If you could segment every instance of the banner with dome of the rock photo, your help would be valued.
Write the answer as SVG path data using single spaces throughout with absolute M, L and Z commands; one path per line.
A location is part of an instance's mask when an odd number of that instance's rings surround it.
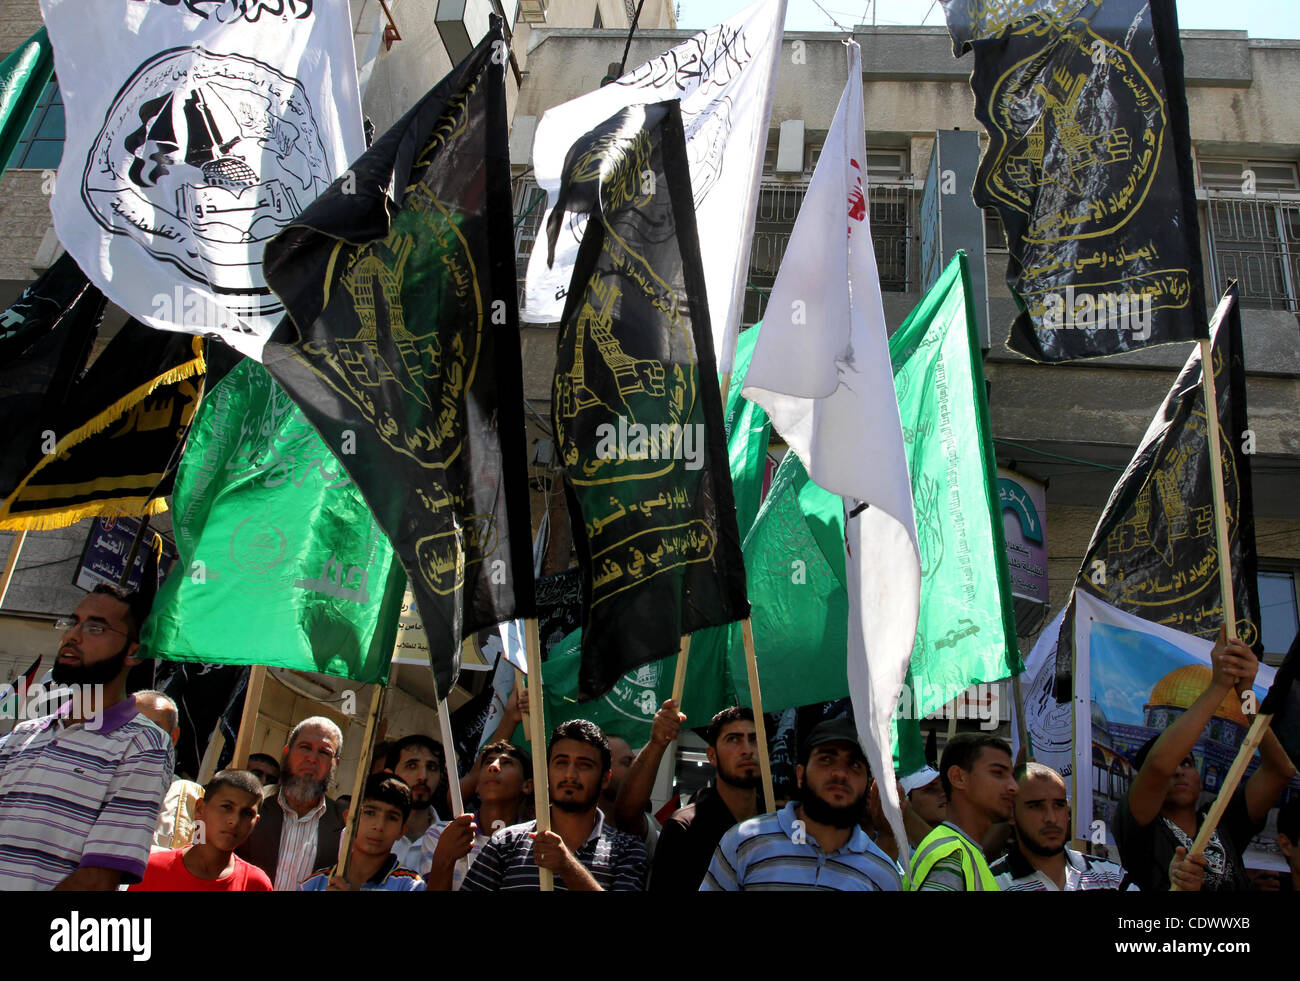
M 328 0 L 41 0 L 66 119 L 66 139 L 51 207 L 59 240 L 105 296 L 142 322 L 158 329 L 217 335 L 245 355 L 260 359 L 262 344 L 285 313 L 281 302 L 268 288 L 261 269 L 265 245 L 345 171 L 364 146 L 349 4 Z
M 1112 821 L 1119 801 L 1127 794 L 1137 770 L 1132 760 L 1143 744 L 1164 730 L 1204 692 L 1211 680 L 1210 653 L 1214 643 L 1126 613 L 1076 589 L 1075 632 L 1077 696 L 1074 701 L 1076 739 L 1073 748 L 1073 767 L 1078 776 L 1074 811 L 1077 836 L 1088 841 L 1104 826 L 1108 845 L 1115 846 Z M 1236 692 L 1228 692 L 1192 752 L 1203 785 L 1201 806 L 1215 798 L 1250 724 Z M 1257 835 L 1243 856 L 1246 868 L 1283 871 L 1288 867 L 1276 845 L 1276 820 L 1273 814 L 1264 831 Z M 1253 687 L 1258 703 L 1262 703 L 1275 678 L 1275 669 L 1261 662 Z M 1037 748 L 1035 712 L 1027 711 L 1028 728 Z M 1292 778 L 1290 796 L 1300 793 L 1300 778 Z M 1243 781 L 1259 766 L 1258 757 L 1250 763 Z

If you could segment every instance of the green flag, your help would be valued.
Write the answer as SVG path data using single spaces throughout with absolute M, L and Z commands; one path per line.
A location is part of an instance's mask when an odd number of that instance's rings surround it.
M 46 27 L 42 27 L 0 63 L 0 162 L 7 165 L 39 99 L 53 72 L 53 50 L 47 36 Z
M 1017 641 L 981 353 L 974 322 L 970 280 L 966 255 L 960 251 L 890 341 L 890 353 L 911 475 L 922 567 L 921 609 L 911 661 L 911 704 L 901 714 L 919 719 L 943 706 L 971 685 L 1005 678 L 1023 671 Z
M 921 608 L 909 682 L 900 709 L 910 722 L 902 742 L 901 773 L 923 755 L 914 721 L 943 706 L 971 685 L 1007 677 L 1019 664 L 980 352 L 969 315 L 969 275 L 961 253 L 891 339 L 890 350 L 914 494 L 922 567 Z M 764 709 L 773 711 L 847 696 L 843 510 L 839 499 L 812 482 L 796 457 L 788 453 L 743 545 Z M 726 644 L 733 701 L 749 702 L 739 629 L 696 637 L 691 655 L 712 641 Z
M 972 685 L 1002 679 L 1022 670 L 1016 636 L 981 356 L 973 324 L 966 256 L 960 252 L 889 342 L 912 484 L 922 565 L 921 608 L 909 679 L 899 707 L 908 724 L 894 739 L 900 774 L 920 768 L 924 754 L 916 720 L 944 706 Z M 795 454 L 786 454 L 751 527 L 740 524 L 764 710 L 769 712 L 846 697 L 847 596 L 845 589 L 843 508 L 839 497 L 814 484 Z M 723 706 L 750 703 L 740 624 L 694 633 L 683 708 L 691 725 L 702 724 Z M 565 653 L 570 637 L 544 666 L 549 724 L 606 711 L 600 703 L 577 703 Z M 634 731 L 648 735 L 650 717 L 671 691 L 673 659 L 663 660 L 656 676 L 629 674 L 616 687 L 624 704 L 653 705 Z M 738 459 L 757 467 L 765 457 L 766 429 L 761 453 L 737 444 L 755 437 L 737 422 L 732 425 L 729 446 L 738 509 L 744 508 L 747 471 L 737 469 Z M 729 396 L 728 420 L 743 418 L 748 402 L 734 406 Z M 744 384 L 740 348 L 731 393 Z M 741 336 L 752 351 L 756 328 Z
M 737 523 L 742 542 L 752 526 L 761 502 L 770 432 L 770 422 L 766 412 L 758 405 L 743 398 L 740 393 L 761 327 L 761 323 L 739 334 L 733 365 L 733 383 L 729 386 L 724 413 L 728 445 L 729 464 L 737 513 Z
M 177 476 L 173 500 L 174 525 L 179 561 L 160 591 L 141 639 L 150 657 L 221 664 L 258 664 L 319 672 L 377 684 L 386 680 L 406 581 L 390 545 L 351 479 L 297 407 L 259 363 L 245 358 L 200 406 Z

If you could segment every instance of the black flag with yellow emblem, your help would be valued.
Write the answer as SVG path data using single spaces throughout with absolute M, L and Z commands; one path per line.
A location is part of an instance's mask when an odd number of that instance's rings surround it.
M 589 214 L 561 324 L 552 402 L 554 433 L 563 468 L 575 543 L 584 581 L 580 696 L 584 701 L 605 693 L 627 672 L 677 653 L 681 636 L 748 617 L 746 583 L 723 428 L 721 405 L 679 103 L 663 103 L 625 108 L 580 138 L 569 151 L 549 232 L 552 243 L 567 212 Z
M 535 615 L 520 344 L 512 225 L 504 71 L 509 57 L 496 19 L 483 42 L 266 248 L 265 277 L 290 314 L 264 349 L 265 366 L 313 424 L 351 476 L 403 563 L 426 631 L 440 698 L 447 696 L 455 678 L 462 639 L 493 623 Z
M 45 530 L 65 527 L 87 517 L 154 514 L 167 509 L 163 496 L 169 492 L 170 467 L 178 460 L 178 448 L 196 411 L 203 390 L 205 367 L 202 337 L 158 331 L 130 319 L 99 354 L 48 418 L 49 446 L 0 505 L 0 530 Z
M 1021 310 L 1012 326 L 1007 347 L 1037 362 L 1057 362 L 1107 355 L 1205 336 L 1206 311 L 1182 57 L 1174 0 L 943 0 L 956 54 L 974 48 L 975 113 L 991 137 L 975 180 L 974 203 L 997 210 L 1006 229 L 1009 257 L 1006 280 Z
M 1075 585 L 1123 611 L 1213 641 L 1223 621 L 1224 609 L 1220 579 L 1201 345 L 1197 345 L 1149 426 L 1147 433 L 1112 491 L 1085 554 Z M 1262 654 L 1251 458 L 1254 438 L 1248 427 L 1246 379 L 1238 289 L 1234 282 L 1224 294 L 1210 328 L 1219 422 L 1219 451 L 1222 467 L 1237 636 Z M 1069 691 L 1068 678 L 1073 669 L 1072 608 L 1061 631 L 1057 652 L 1058 700 Z

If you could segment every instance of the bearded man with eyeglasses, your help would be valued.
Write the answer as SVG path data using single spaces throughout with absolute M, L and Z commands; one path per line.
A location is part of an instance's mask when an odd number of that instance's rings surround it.
M 126 675 L 137 663 L 139 628 L 148 613 L 147 602 L 138 595 L 103 584 L 82 600 L 72 615 L 55 621 L 62 635 L 52 673 L 53 682 L 69 688 L 68 696 L 51 715 L 22 722 L 0 741 L 0 890 L 115 890 L 120 884 L 139 882 L 144 873 L 159 812 L 172 776 L 175 753 L 169 735 L 137 711 L 135 699 L 126 695 Z

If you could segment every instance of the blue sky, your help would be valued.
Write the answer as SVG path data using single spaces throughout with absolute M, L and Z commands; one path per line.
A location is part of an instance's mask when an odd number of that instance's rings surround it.
M 1109 721 L 1137 725 L 1144 725 L 1143 707 L 1154 685 L 1168 673 L 1178 667 L 1199 662 L 1173 645 L 1158 637 L 1105 624 L 1093 623 L 1090 641 L 1090 685 L 1092 697 L 1100 704 Z M 1267 690 L 1257 685 L 1256 691 L 1261 702 Z
M 790 30 L 837 30 L 831 18 L 846 27 L 872 23 L 874 6 L 875 22 L 880 25 L 916 25 L 944 26 L 942 11 L 936 0 L 819 0 L 824 13 L 813 0 L 788 0 L 786 28 Z M 1224 29 L 1247 30 L 1253 38 L 1300 38 L 1300 3 L 1287 0 L 1177 0 L 1180 26 L 1186 29 Z M 679 27 L 700 30 L 726 19 L 749 4 L 752 0 L 680 0 Z

